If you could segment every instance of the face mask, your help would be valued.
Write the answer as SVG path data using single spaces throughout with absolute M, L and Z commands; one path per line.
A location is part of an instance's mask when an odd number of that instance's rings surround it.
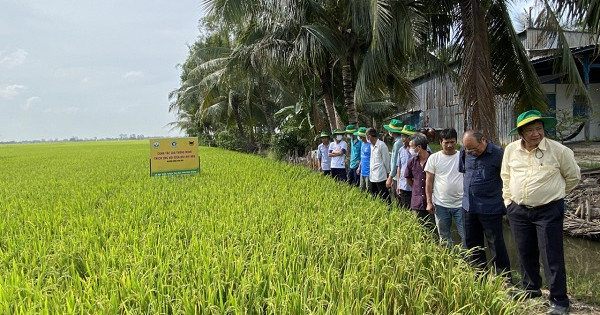
M 341 141 L 343 137 L 342 135 L 337 135 L 336 138 L 338 141 Z
M 413 157 L 417 155 L 417 153 L 415 149 L 411 148 L 409 150 L 410 155 Z

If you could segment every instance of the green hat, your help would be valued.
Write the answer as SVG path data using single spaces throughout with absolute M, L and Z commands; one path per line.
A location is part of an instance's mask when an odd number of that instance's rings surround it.
M 411 125 L 404 125 L 403 129 L 399 132 L 402 134 L 410 136 L 414 135 L 417 131 L 415 127 Z
M 332 134 L 335 135 L 342 134 L 342 135 L 346 133 L 344 130 L 336 129 L 335 128 Z
M 519 128 L 528 124 L 535 121 L 540 120 L 543 122 L 545 129 L 550 129 L 554 127 L 557 123 L 556 118 L 552 117 L 542 117 L 540 112 L 537 110 L 530 110 L 520 114 L 517 119 L 516 128 L 510 131 L 508 135 L 511 136 L 518 134 L 518 128 Z
M 400 133 L 403 129 L 403 124 L 401 120 L 393 119 L 392 119 L 388 125 L 384 125 L 384 128 L 389 131 L 395 133 Z
M 357 132 L 354 132 L 353 134 L 360 137 L 364 137 L 366 136 L 366 132 L 367 128 L 365 127 L 360 127 Z
M 352 134 L 356 132 L 357 130 L 354 124 L 349 124 L 351 125 L 347 125 L 346 128 L 345 133 L 352 133 Z
M 321 131 L 319 138 L 329 137 L 329 133 L 325 131 Z

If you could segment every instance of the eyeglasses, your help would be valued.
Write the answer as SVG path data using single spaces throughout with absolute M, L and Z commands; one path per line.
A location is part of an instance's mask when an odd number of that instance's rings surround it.
M 469 149 L 465 147 L 467 153 L 471 153 L 471 154 L 478 151 L 481 146 L 484 143 L 479 143 L 476 147 Z

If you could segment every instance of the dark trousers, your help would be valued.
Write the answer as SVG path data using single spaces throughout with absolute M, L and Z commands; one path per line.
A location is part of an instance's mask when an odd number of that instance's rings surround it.
M 323 175 L 326 176 L 331 176 L 331 170 L 323 170 Z
M 370 182 L 369 190 L 375 197 L 379 197 L 384 200 L 389 204 L 391 204 L 391 199 L 390 197 L 388 188 L 386 186 L 386 182 L 385 180 L 381 182 Z
M 334 179 L 345 182 L 347 180 L 346 177 L 346 169 L 344 168 L 331 168 L 331 175 Z
M 569 300 L 567 295 L 566 276 L 563 242 L 563 225 L 564 203 L 561 199 L 538 208 L 531 209 L 512 203 L 507 209 L 508 216 L 514 240 L 516 244 L 521 265 L 522 282 L 525 289 L 540 289 L 542 283 L 539 260 L 540 254 L 542 259 L 546 282 L 550 290 L 549 301 L 561 306 L 569 306 Z
M 490 260 L 490 265 L 493 261 L 497 274 L 504 273 L 510 278 L 510 263 L 508 254 L 504 239 L 502 227 L 502 214 L 484 214 L 470 213 L 463 209 L 464 243 L 465 248 L 470 249 L 476 248 L 471 255 L 467 257 L 470 263 L 479 268 L 482 269 L 489 265 L 486 258 L 484 239 L 487 239 L 487 244 L 491 255 Z
M 434 214 L 430 214 L 425 210 L 418 210 L 412 209 L 412 211 L 417 217 L 423 226 L 429 231 L 437 235 L 437 231 L 436 226 Z
M 410 209 L 412 196 L 412 192 L 411 191 L 401 190 L 399 196 L 399 206 L 408 209 Z
M 357 174 L 357 168 L 350 168 L 348 172 L 348 182 L 350 185 L 357 186 L 358 188 L 360 180 L 360 176 L 361 175 Z

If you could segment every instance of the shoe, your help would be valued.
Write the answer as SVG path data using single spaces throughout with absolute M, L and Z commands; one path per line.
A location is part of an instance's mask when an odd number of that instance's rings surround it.
M 523 299 L 528 299 L 540 297 L 542 296 L 542 293 L 540 289 L 534 290 L 524 290 L 514 289 L 510 291 L 509 292 L 509 296 L 514 297 L 512 298 L 516 300 Z
M 553 303 L 550 308 L 548 312 L 545 314 L 550 315 L 561 315 L 568 314 L 569 312 L 569 307 L 567 306 L 560 306 L 556 304 Z

